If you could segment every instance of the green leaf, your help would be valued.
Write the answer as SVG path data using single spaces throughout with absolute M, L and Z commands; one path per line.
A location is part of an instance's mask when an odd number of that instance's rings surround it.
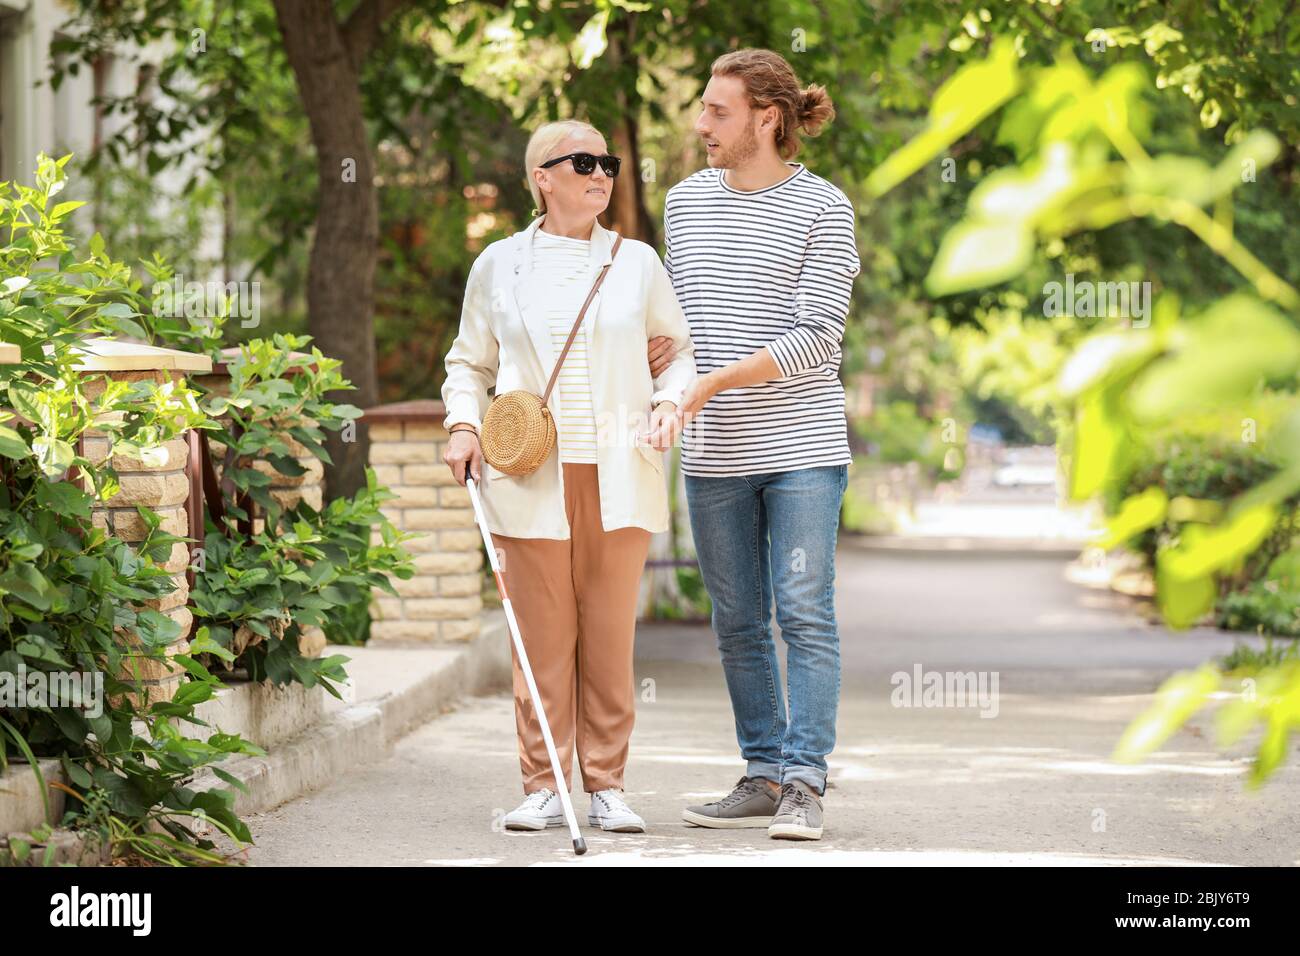
M 1075 500 L 1084 500 L 1103 490 L 1121 472 L 1124 455 L 1126 430 L 1116 412 L 1115 401 L 1111 389 L 1100 389 L 1086 396 L 1076 408 L 1076 427 L 1070 459 L 1070 497 Z
M 179 635 L 181 627 L 179 623 L 167 615 L 155 610 L 146 608 L 136 613 L 135 632 L 142 643 L 153 648 L 169 645 Z
M 1280 145 L 1276 137 L 1265 131 L 1254 131 L 1232 149 L 1217 166 L 1213 167 L 1198 158 L 1165 154 L 1154 157 L 1150 163 L 1131 167 L 1127 171 L 1128 189 L 1134 194 L 1177 197 L 1201 207 L 1231 193 L 1245 182 L 1252 181 L 1259 171 L 1273 163 L 1280 151 Z
M 41 481 L 36 486 L 36 498 L 40 505 L 51 510 L 59 515 L 89 519 L 91 514 L 92 498 L 73 483 L 61 481 L 57 482 Z
M 318 586 L 335 575 L 336 569 L 333 563 L 327 560 L 321 560 L 313 564 L 308 573 L 309 583 L 313 586 Z
M 111 718 L 105 713 L 98 716 L 86 716 L 86 721 L 90 725 L 91 731 L 101 745 L 106 744 L 113 738 L 113 726 Z
M 64 754 L 60 759 L 65 772 L 74 785 L 83 789 L 89 788 L 92 784 L 91 775 L 78 763 L 71 760 Z
M 1215 169 L 1213 175 L 1215 183 L 1216 195 L 1225 195 L 1247 180 L 1247 174 L 1253 175 L 1274 162 L 1281 152 L 1281 145 L 1276 136 L 1265 130 L 1255 130 L 1234 146 Z
M 1044 142 L 1077 138 L 1094 129 L 1100 129 L 1112 136 L 1132 135 L 1134 127 L 1142 124 L 1133 122 L 1142 118 L 1141 97 L 1148 86 L 1143 70 L 1137 63 L 1127 62 L 1111 67 L 1088 92 L 1074 102 L 1056 111 L 1045 124 L 1041 135 Z
M 1270 533 L 1277 521 L 1278 511 L 1274 505 L 1254 505 L 1231 512 L 1225 521 L 1216 527 L 1190 524 L 1183 527 L 1178 547 L 1166 549 L 1158 554 L 1158 565 L 1168 579 L 1187 580 L 1202 578 L 1229 567 L 1255 550 Z
M 1158 565 L 1156 576 L 1157 604 L 1163 618 L 1168 626 L 1176 630 L 1181 630 L 1192 626 L 1214 607 L 1216 592 L 1213 577 L 1209 575 L 1193 578 L 1172 577 L 1165 568 Z
M 43 400 L 38 388 L 30 382 L 20 379 L 14 379 L 9 384 L 7 392 L 11 408 L 23 417 L 47 430 L 53 429 L 52 414 L 47 403 Z
M 214 766 L 210 768 L 215 776 L 246 794 L 250 792 L 248 787 L 243 781 L 217 766 Z
M 1019 275 L 1032 261 L 1034 246 L 1033 232 L 1022 222 L 989 223 L 965 221 L 950 229 L 945 236 L 925 281 L 926 291 L 933 296 L 941 296 L 996 284 Z
M 572 42 L 570 49 L 575 65 L 581 70 L 587 70 L 594 61 L 604 53 L 607 45 L 606 30 L 611 11 L 611 7 L 605 7 L 590 18 Z
M 1127 189 L 1132 194 L 1146 196 L 1166 196 L 1184 199 L 1198 206 L 1204 205 L 1214 200 L 1219 195 L 1210 165 L 1199 158 L 1171 155 L 1158 155 L 1146 163 L 1126 169 Z
M 116 302 L 102 305 L 98 311 L 100 316 L 111 318 L 128 318 L 138 316 L 138 312 L 130 306 L 124 303 Z
M 1066 50 L 1055 65 L 1035 72 L 1033 81 L 1024 92 L 1009 104 L 1003 114 L 996 141 L 1014 147 L 1018 159 L 1023 159 L 1037 150 L 1044 123 L 1063 104 L 1085 97 L 1091 86 L 1091 78 Z
M 96 785 L 107 792 L 110 806 L 117 812 L 131 818 L 142 818 L 149 812 L 151 800 L 129 779 L 118 774 L 107 768 L 96 768 L 94 775 Z
M 1215 304 L 1198 318 L 1187 323 L 1181 348 L 1151 364 L 1137 379 L 1127 401 L 1135 418 L 1146 423 L 1164 422 L 1188 411 L 1240 401 L 1268 381 L 1292 377 L 1300 366 L 1300 330 L 1268 306 L 1247 294 L 1235 294 Z
M 1253 786 L 1258 786 L 1280 766 L 1285 759 L 1289 734 L 1289 723 L 1286 718 L 1278 715 L 1271 715 L 1258 748 L 1256 762 L 1251 769 L 1251 782 Z
M 63 440 L 42 436 L 32 440 L 32 450 L 36 455 L 42 471 L 47 477 L 60 478 L 72 465 L 75 458 L 75 451 L 71 444 Z
M 13 429 L 0 425 L 0 455 L 11 459 L 20 460 L 30 455 L 30 450 L 19 432 Z
M 1109 549 L 1162 522 L 1168 509 L 1168 497 L 1162 488 L 1152 486 L 1139 493 L 1130 496 L 1123 502 L 1118 513 L 1109 522 L 1105 535 L 1094 544 L 1099 547 Z
M 1014 43 L 1005 37 L 995 42 L 986 60 L 963 67 L 939 88 L 932 102 L 927 128 L 892 154 L 871 173 L 866 182 L 867 191 L 873 196 L 883 195 L 937 156 L 1012 97 L 1019 86 L 1018 59 Z
M 968 204 L 970 217 L 992 220 L 997 222 L 1034 221 L 1052 204 L 1071 191 L 1078 181 L 1074 161 L 1074 150 L 1068 142 L 1049 143 L 1040 161 L 1024 168 L 1011 167 L 991 173 L 972 191 Z
M 86 205 L 86 201 L 70 201 L 57 204 L 49 214 L 52 221 L 57 221 L 69 213 L 82 206 Z
M 320 597 L 330 602 L 335 606 L 345 606 L 351 603 L 351 599 L 340 589 L 332 585 L 327 585 L 320 588 L 318 592 Z
M 1063 366 L 1058 379 L 1058 387 L 1063 397 L 1072 398 L 1082 394 L 1085 390 L 1116 382 L 1130 376 L 1159 353 L 1160 345 L 1158 338 L 1147 330 L 1131 329 L 1117 332 L 1106 332 L 1091 336 L 1078 347 Z
M 49 610 L 51 606 L 49 595 L 51 591 L 50 583 L 33 564 L 17 564 L 0 573 L 0 590 L 23 600 L 39 610 Z
M 236 656 L 232 651 L 216 642 L 210 635 L 210 630 L 206 626 L 199 629 L 190 645 L 190 653 L 194 655 L 205 653 L 214 655 L 227 662 L 233 661 Z
M 204 681 L 190 681 L 181 683 L 171 702 L 176 705 L 189 707 L 210 699 L 213 694 L 213 685 Z
M 1219 689 L 1222 675 L 1211 665 L 1207 664 L 1192 672 L 1180 672 L 1167 679 L 1157 692 L 1155 702 L 1129 725 L 1121 736 L 1112 755 L 1116 761 L 1128 763 L 1135 762 L 1158 748 L 1164 742 L 1210 699 L 1210 695 Z

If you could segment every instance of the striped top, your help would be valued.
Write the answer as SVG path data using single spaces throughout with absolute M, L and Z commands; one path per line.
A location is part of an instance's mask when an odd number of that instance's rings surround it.
M 558 358 L 590 288 L 589 257 L 590 241 L 549 234 L 539 228 L 533 235 L 533 267 L 548 287 L 546 318 L 551 335 L 554 356 Z M 560 461 L 596 463 L 597 432 L 588 369 L 587 336 L 584 328 L 580 328 L 561 369 L 556 385 L 561 413 L 556 423 Z
M 794 173 L 778 184 L 745 192 L 728 186 L 718 168 L 701 169 L 669 190 L 665 207 L 665 264 L 690 327 L 698 373 L 702 375 L 767 348 L 783 376 L 757 385 L 724 390 L 709 401 L 682 434 L 682 472 L 696 476 L 734 476 L 850 463 L 844 392 L 839 379 L 842 340 L 854 279 L 860 270 L 853 208 L 843 191 L 800 164 L 790 163 Z

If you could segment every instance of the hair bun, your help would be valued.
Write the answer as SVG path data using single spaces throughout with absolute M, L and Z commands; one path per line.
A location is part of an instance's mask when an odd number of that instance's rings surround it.
M 834 118 L 835 112 L 832 101 L 824 86 L 813 84 L 803 90 L 799 116 L 800 127 L 812 136 L 818 135 L 824 125 Z

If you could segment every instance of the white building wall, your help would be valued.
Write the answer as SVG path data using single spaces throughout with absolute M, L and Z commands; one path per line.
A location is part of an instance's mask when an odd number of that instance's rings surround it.
M 93 146 L 95 134 L 94 71 L 84 63 L 76 76 L 66 75 L 57 92 L 49 83 L 51 64 L 49 48 L 59 29 L 73 14 L 72 7 L 61 0 L 0 0 L 0 181 L 33 182 L 36 156 L 41 150 L 56 158 L 71 152 L 77 158 L 86 157 Z M 157 215 L 165 215 L 169 204 L 203 160 L 197 152 L 207 138 L 196 134 L 188 147 L 174 147 L 187 157 L 181 165 L 163 170 L 152 179 L 158 194 Z M 109 62 L 104 79 L 107 94 L 128 96 L 137 88 L 139 63 L 133 58 L 122 57 Z M 218 212 L 194 240 L 198 256 L 208 261 L 220 261 L 222 229 Z M 105 117 L 103 133 L 106 138 L 118 131 L 130 118 L 118 114 Z M 160 63 L 163 50 L 144 50 L 141 60 Z M 90 200 L 86 191 L 72 187 L 68 194 Z M 81 215 L 94 215 L 89 206 Z M 151 95 L 162 99 L 156 89 Z

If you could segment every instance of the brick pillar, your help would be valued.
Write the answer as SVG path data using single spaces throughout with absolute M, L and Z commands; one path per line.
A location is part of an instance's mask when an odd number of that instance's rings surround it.
M 125 542 L 142 542 L 149 530 L 136 511 L 137 504 L 152 509 L 161 519 L 160 530 L 186 538 L 190 532 L 187 511 L 189 484 L 186 468 L 188 444 L 183 438 L 165 443 L 161 461 L 148 463 L 130 455 L 110 455 L 109 439 L 102 430 L 91 427 L 83 435 L 83 454 L 95 467 L 108 462 L 117 472 L 121 491 L 92 508 L 92 523 Z M 207 356 L 129 343 L 91 339 L 81 347 L 85 357 L 78 367 L 87 377 L 82 389 L 90 402 L 97 401 L 105 386 L 101 374 L 115 381 L 147 381 L 184 384 L 186 374 L 206 372 L 211 364 Z M 165 614 L 180 625 L 180 635 L 166 650 L 167 657 L 188 652 L 192 615 L 187 606 L 189 593 L 186 571 L 191 559 L 188 544 L 177 542 L 164 565 L 177 588 L 164 597 L 139 604 Z M 185 673 L 179 666 L 134 655 L 124 664 L 123 680 L 139 684 L 139 691 L 131 695 L 141 705 L 173 698 Z M 140 645 L 135 635 L 123 628 L 116 629 L 127 648 Z M 95 419 L 104 422 L 107 414 Z
M 465 641 L 479 633 L 482 604 L 483 545 L 467 490 L 457 484 L 442 460 L 448 438 L 443 422 L 445 410 L 441 401 L 417 400 L 380 406 L 366 410 L 362 422 L 369 428 L 371 465 L 379 482 L 398 496 L 386 504 L 383 512 L 399 530 L 421 534 L 403 545 L 413 556 L 416 572 L 409 580 L 391 579 L 399 598 L 375 588 L 375 611 L 371 632 L 371 641 Z

